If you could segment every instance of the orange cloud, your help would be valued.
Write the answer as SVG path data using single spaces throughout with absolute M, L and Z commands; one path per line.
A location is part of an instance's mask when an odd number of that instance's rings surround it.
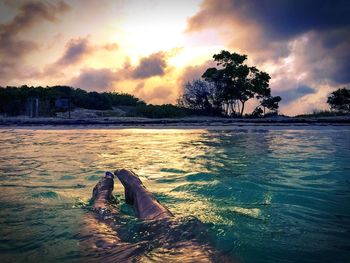
M 158 86 L 154 88 L 150 89 L 147 89 L 144 84 L 145 83 L 141 83 L 137 85 L 137 86 L 134 90 L 134 94 L 138 97 L 148 102 L 148 103 L 159 104 L 163 104 L 165 100 L 166 101 L 169 101 L 173 99 L 173 91 L 172 87 L 162 86 Z
M 97 69 L 91 68 L 84 68 L 80 71 L 79 75 L 71 79 L 68 83 L 73 86 L 89 90 L 97 90 L 102 91 L 115 89 L 114 84 L 119 81 L 128 80 L 135 81 L 146 80 L 153 77 L 159 77 L 165 74 L 167 67 L 167 52 L 158 52 L 145 57 L 141 58 L 136 66 L 132 66 L 127 59 L 122 68 L 117 69 L 101 68 Z M 81 52 L 86 49 L 84 44 L 83 48 L 79 48 L 76 52 L 79 56 L 72 55 L 74 61 L 78 59 L 81 55 Z M 136 90 L 141 92 L 141 86 L 143 82 L 142 81 Z M 147 96 L 144 90 L 143 93 L 144 97 L 148 97 Z M 67 52 L 66 51 L 62 58 L 66 57 Z M 162 96 L 163 99 L 166 96 Z

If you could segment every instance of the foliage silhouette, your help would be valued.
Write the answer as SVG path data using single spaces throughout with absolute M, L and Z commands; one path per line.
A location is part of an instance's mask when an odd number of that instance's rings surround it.
M 199 79 L 197 79 L 187 83 L 184 86 L 184 91 L 182 95 L 178 100 L 178 105 L 182 107 L 200 112 L 206 115 L 217 115 L 221 112 L 218 109 L 220 105 L 220 100 L 216 90 L 215 85 L 206 81 Z
M 214 61 L 217 63 L 217 67 L 207 69 L 202 76 L 203 80 L 195 80 L 185 84 L 183 93 L 179 100 L 178 104 L 191 109 L 199 109 L 212 114 L 220 114 L 226 116 L 243 116 L 246 103 L 249 99 L 255 98 L 260 100 L 260 107 L 267 108 L 274 112 L 278 111 L 278 104 L 281 100 L 281 97 L 272 97 L 269 85 L 270 76 L 265 72 L 259 70 L 255 67 L 246 65 L 247 56 L 223 50 L 222 52 L 213 56 Z
M 157 118 L 165 118 L 184 117 L 191 114 L 187 109 L 175 106 L 170 104 L 156 105 L 148 104 L 150 105 L 140 104 L 139 104 L 128 115 L 130 117 L 136 117 Z
M 335 91 L 330 94 L 327 100 L 327 103 L 330 105 L 331 109 L 339 111 L 339 112 L 350 113 L 350 90 L 344 87 Z
M 20 87 L 0 87 L 0 114 L 5 114 L 9 116 L 21 115 L 25 114 L 28 100 L 32 98 L 38 98 L 42 104 L 44 103 L 48 104 L 47 110 L 40 115 L 45 116 L 54 116 L 56 112 L 61 111 L 55 105 L 55 101 L 58 99 L 69 99 L 73 108 L 76 107 L 89 109 L 102 110 L 112 109 L 112 107 L 125 106 L 134 106 L 145 103 L 132 95 L 123 93 L 117 93 L 103 92 L 105 93 L 90 92 L 80 89 L 76 89 L 66 86 L 40 87 L 34 87 L 22 86 Z
M 59 99 L 69 99 L 72 108 L 82 108 L 96 110 L 110 110 L 114 107 L 120 107 L 127 111 L 128 116 L 155 118 L 162 118 L 183 117 L 197 113 L 195 111 L 169 104 L 159 105 L 148 105 L 143 101 L 129 94 L 124 93 L 108 92 L 99 93 L 97 92 L 90 92 L 80 89 L 76 89 L 66 86 L 40 87 L 34 87 L 23 86 L 19 87 L 0 87 L 0 113 L 8 116 L 25 115 L 28 102 L 34 98 L 39 99 L 41 105 L 47 105 L 44 110 L 41 109 L 39 116 L 55 116 L 57 112 L 63 111 L 67 111 L 68 109 L 59 108 L 55 102 Z

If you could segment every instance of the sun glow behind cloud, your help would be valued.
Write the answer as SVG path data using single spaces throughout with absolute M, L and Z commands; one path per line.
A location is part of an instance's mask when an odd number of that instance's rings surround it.
M 198 10 L 199 1 L 149 1 L 148 4 L 140 5 L 140 1 L 131 1 L 125 8 L 124 12 L 125 18 L 117 24 L 120 29 L 119 35 L 123 46 L 127 49 L 130 56 L 140 57 L 163 50 L 170 50 L 174 48 L 186 46 L 186 37 L 184 33 L 187 25 L 187 19 Z

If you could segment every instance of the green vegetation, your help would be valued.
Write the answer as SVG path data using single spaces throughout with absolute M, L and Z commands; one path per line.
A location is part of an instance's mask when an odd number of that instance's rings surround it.
M 335 110 L 342 113 L 350 113 L 350 90 L 344 87 L 344 88 L 339 89 L 331 93 L 327 100 L 327 103 L 330 105 L 331 109 Z
M 39 116 L 55 116 L 56 113 L 62 111 L 67 111 L 76 107 L 88 109 L 103 110 L 109 110 L 113 107 L 124 106 L 130 106 L 145 105 L 145 103 L 137 98 L 129 94 L 125 94 L 105 92 L 104 93 L 90 92 L 80 89 L 76 89 L 66 86 L 40 87 L 34 87 L 22 86 L 20 87 L 0 87 L 0 113 L 8 116 L 25 115 L 28 111 L 30 105 L 33 100 L 38 99 L 40 102 Z M 61 107 L 56 101 L 61 100 Z
M 335 111 L 325 110 L 315 110 L 311 113 L 301 114 L 294 117 L 308 118 L 309 117 L 330 117 L 339 116 L 343 116 L 347 115 L 347 114 Z
M 192 114 L 192 112 L 184 108 L 169 104 L 159 105 L 152 105 L 138 104 L 128 115 L 128 116 L 132 117 L 136 117 L 157 118 L 171 118 L 178 117 L 178 118 L 187 116 Z
M 179 100 L 179 104 L 190 109 L 200 110 L 212 115 L 235 116 L 243 117 L 245 106 L 247 101 L 254 98 L 258 100 L 259 104 L 253 112 L 254 117 L 259 117 L 263 114 L 266 115 L 266 109 L 277 115 L 278 104 L 281 100 L 281 96 L 273 97 L 269 85 L 270 76 L 266 72 L 260 71 L 254 66 L 251 67 L 246 64 L 247 56 L 222 50 L 221 53 L 213 55 L 214 60 L 217 64 L 217 67 L 207 69 L 202 75 L 202 79 L 195 80 L 186 84 L 184 88 L 184 92 Z
M 328 96 L 327 101 L 327 102 L 330 106 L 330 110 L 315 110 L 311 113 L 298 115 L 295 117 L 326 117 L 341 116 L 345 116 L 350 114 L 350 90 L 344 87 L 337 90 L 333 92 Z
M 163 118 L 182 117 L 193 114 L 193 111 L 177 106 L 168 104 L 162 105 L 147 105 L 146 103 L 130 94 L 110 92 L 99 93 L 95 92 L 88 92 L 81 89 L 76 89 L 66 86 L 40 87 L 33 87 L 24 86 L 20 87 L 0 87 L 0 114 L 8 116 L 27 115 L 32 117 L 33 107 L 33 102 L 35 105 L 35 99 L 39 100 L 38 114 L 34 116 L 55 116 L 59 112 L 66 112 L 75 108 L 80 108 L 106 111 L 101 116 L 113 116 L 112 107 L 119 107 L 126 111 L 126 116 L 156 118 Z

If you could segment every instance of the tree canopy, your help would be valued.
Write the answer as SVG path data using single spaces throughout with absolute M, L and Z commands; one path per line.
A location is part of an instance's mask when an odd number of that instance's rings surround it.
M 327 100 L 327 103 L 330 105 L 331 109 L 336 110 L 342 112 L 350 113 L 350 90 L 344 87 L 335 91 L 330 94 Z
M 220 113 L 227 116 L 243 116 L 246 103 L 249 99 L 255 98 L 260 101 L 259 107 L 266 108 L 276 113 L 278 109 L 278 104 L 281 100 L 281 97 L 272 97 L 269 85 L 270 77 L 268 73 L 259 70 L 255 67 L 246 65 L 247 55 L 242 55 L 223 50 L 220 54 L 215 54 L 213 58 L 217 65 L 217 67 L 208 68 L 202 75 L 203 80 L 195 80 L 186 84 L 184 88 L 184 92 L 179 101 L 181 105 L 190 108 L 203 110 L 212 113 Z

